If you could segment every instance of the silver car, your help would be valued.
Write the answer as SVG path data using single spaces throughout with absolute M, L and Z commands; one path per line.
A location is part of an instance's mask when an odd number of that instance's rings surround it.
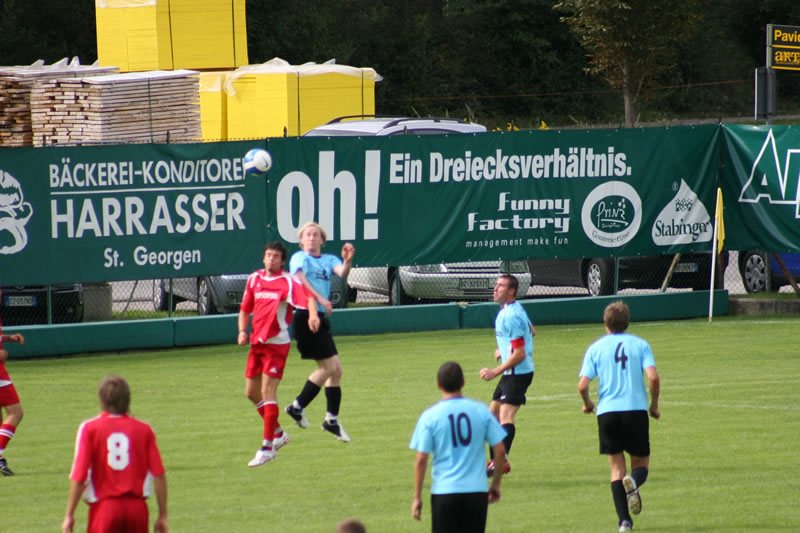
M 168 311 L 170 292 L 172 295 L 172 311 L 181 301 L 188 301 L 195 302 L 198 315 L 211 315 L 221 313 L 238 313 L 249 274 L 224 275 L 153 280 L 152 300 L 154 309 L 158 311 Z M 343 284 L 340 278 L 335 277 L 337 289 L 333 289 L 330 299 L 333 305 L 337 307 L 347 306 L 340 288 Z
M 353 301 L 358 291 L 366 291 L 388 296 L 391 305 L 404 305 L 424 300 L 441 301 L 486 301 L 491 299 L 496 280 L 503 273 L 513 274 L 519 281 L 518 293 L 522 296 L 526 294 L 530 285 L 531 278 L 526 261 L 480 261 L 478 262 L 446 263 L 395 267 L 371 267 L 353 268 L 348 279 L 349 300 Z
M 355 300 L 358 291 L 366 291 L 389 296 L 390 303 L 396 305 L 411 303 L 421 300 L 450 301 L 486 300 L 490 298 L 497 278 L 501 273 L 508 272 L 513 274 L 520 280 L 519 295 L 526 295 L 531 279 L 526 261 L 483 261 L 481 262 L 450 263 L 393 267 L 361 267 L 352 269 L 346 286 L 340 279 L 333 279 L 332 290 L 336 293 L 345 295 L 341 300 L 341 307 Z M 310 130 L 304 136 L 371 136 L 416 135 L 472 134 L 487 132 L 485 126 L 466 121 L 448 118 L 404 117 L 350 116 L 335 119 L 328 123 Z

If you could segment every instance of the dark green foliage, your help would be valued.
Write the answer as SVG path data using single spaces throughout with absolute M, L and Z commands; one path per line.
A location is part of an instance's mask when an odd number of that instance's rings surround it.
M 473 119 L 492 126 L 538 127 L 542 120 L 552 125 L 620 123 L 624 114 L 622 94 L 599 76 L 589 76 L 590 58 L 578 38 L 560 18 L 566 13 L 553 9 L 555 0 L 308 0 L 247 0 L 249 62 L 257 64 L 278 56 L 292 63 L 322 62 L 335 58 L 337 63 L 373 68 L 385 78 L 376 87 L 377 112 L 384 114 L 443 115 Z M 765 24 L 800 25 L 800 4 L 794 0 L 675 0 L 654 3 L 648 0 L 647 4 L 692 6 L 702 3 L 701 20 L 694 30 L 667 50 L 673 68 L 655 74 L 644 83 L 640 97 L 641 120 L 687 116 L 749 116 L 752 112 L 752 71 L 765 63 Z M 77 55 L 84 65 L 96 60 L 95 0 L 0 0 L 0 65 L 23 65 L 42 59 L 49 63 Z M 800 73 L 782 71 L 778 73 L 779 112 L 790 112 L 800 107 Z M 653 35 L 653 42 L 663 41 L 663 35 Z

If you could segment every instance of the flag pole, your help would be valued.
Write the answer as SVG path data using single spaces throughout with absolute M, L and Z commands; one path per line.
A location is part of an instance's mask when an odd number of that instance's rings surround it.
M 716 272 L 716 261 L 718 253 L 718 243 L 721 229 L 720 226 L 723 220 L 722 215 L 723 204 L 722 206 L 722 190 L 718 187 L 715 210 L 715 218 L 712 243 L 712 254 L 710 280 L 710 291 L 709 302 L 708 321 L 712 323 L 713 313 L 714 292 Z

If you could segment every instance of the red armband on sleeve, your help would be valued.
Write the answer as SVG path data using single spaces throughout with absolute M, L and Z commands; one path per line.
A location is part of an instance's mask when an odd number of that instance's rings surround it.
M 521 338 L 514 339 L 511 341 L 511 345 L 513 349 L 522 348 L 524 348 L 525 342 L 524 337 L 519 337 Z

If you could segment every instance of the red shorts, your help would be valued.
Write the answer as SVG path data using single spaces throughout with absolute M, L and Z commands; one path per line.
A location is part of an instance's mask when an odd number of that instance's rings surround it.
M 121 497 L 119 498 L 106 498 L 90 505 L 88 526 L 87 533 L 148 533 L 148 509 L 145 499 L 140 497 Z
M 10 384 L 6 386 L 0 387 L 0 406 L 7 406 L 14 405 L 20 403 L 20 400 L 13 384 Z
M 282 379 L 283 373 L 291 344 L 261 344 L 251 345 L 246 368 L 245 376 L 248 378 L 255 378 L 260 374 L 264 374 L 273 378 Z

